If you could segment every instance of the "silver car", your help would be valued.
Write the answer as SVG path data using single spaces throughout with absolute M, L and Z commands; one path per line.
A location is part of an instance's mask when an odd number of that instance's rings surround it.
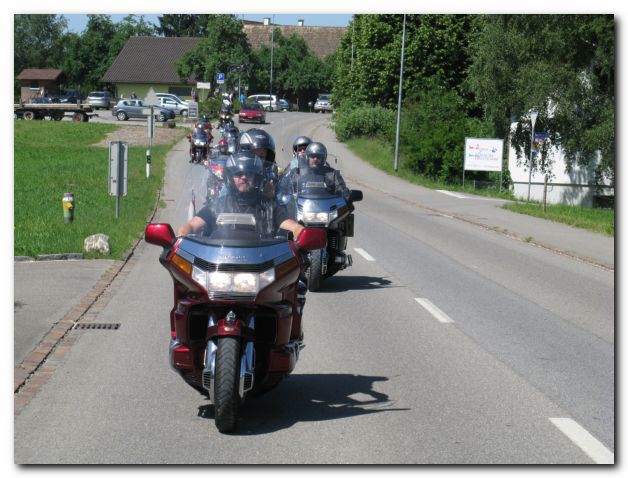
M 174 111 L 177 115 L 187 116 L 189 107 L 188 103 L 184 102 L 178 101 L 171 97 L 162 96 L 158 96 L 160 102 L 159 105 L 163 108 L 168 109 Z
M 86 99 L 87 103 L 92 106 L 96 109 L 100 108 L 109 109 L 114 100 L 113 96 L 110 92 L 106 91 L 94 91 L 89 94 Z
M 332 112 L 333 110 L 331 103 L 331 94 L 319 94 L 317 99 L 314 105 L 314 112 L 319 112 L 323 113 L 328 112 Z

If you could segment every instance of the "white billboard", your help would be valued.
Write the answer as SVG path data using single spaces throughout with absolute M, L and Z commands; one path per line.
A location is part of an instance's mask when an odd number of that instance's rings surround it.
M 489 171 L 502 171 L 503 145 L 503 139 L 477 138 L 465 138 L 464 170 Z

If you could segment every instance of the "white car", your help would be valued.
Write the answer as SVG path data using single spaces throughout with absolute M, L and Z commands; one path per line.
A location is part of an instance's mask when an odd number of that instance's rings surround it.
M 263 94 L 255 94 L 257 95 L 252 95 L 247 98 L 246 102 L 249 103 L 256 103 L 254 102 L 260 103 L 263 107 L 265 111 L 276 111 L 279 109 L 277 97 L 275 95 Z
M 160 92 L 155 95 L 159 98 L 170 98 L 180 103 L 188 104 L 187 103 L 189 102 L 185 100 L 174 94 L 168 93 L 162 93 Z
M 330 94 L 319 94 L 317 99 L 314 105 L 314 112 L 319 112 L 324 113 L 328 111 L 332 113 L 333 109 L 331 103 Z
M 178 101 L 171 97 L 167 96 L 158 96 L 160 106 L 167 109 L 172 110 L 178 115 L 187 116 L 189 108 L 188 102 Z

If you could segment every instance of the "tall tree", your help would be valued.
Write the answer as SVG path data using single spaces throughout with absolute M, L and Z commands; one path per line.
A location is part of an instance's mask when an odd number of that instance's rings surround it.
M 24 68 L 60 68 L 61 61 L 67 51 L 67 46 L 64 40 L 67 30 L 67 20 L 62 16 L 43 14 L 15 14 L 14 19 L 14 70 L 16 77 Z
M 598 167 L 598 175 L 614 180 L 615 168 L 614 126 L 615 120 L 615 82 L 614 19 L 612 15 L 489 15 L 484 19 L 485 27 L 473 42 L 473 63 L 469 72 L 469 82 L 488 118 L 494 122 L 498 131 L 509 132 L 511 118 L 519 118 L 519 129 L 510 141 L 524 158 L 529 150 L 530 134 L 529 112 L 534 109 L 540 113 L 534 130 L 548 132 L 553 144 L 563 147 L 568 165 L 590 163 L 602 157 Z
M 301 100 L 301 106 L 306 104 L 308 99 L 313 99 L 318 92 L 326 92 L 331 90 L 334 63 L 329 64 L 322 61 L 311 52 L 302 36 L 295 33 L 287 37 L 283 36 L 279 28 L 275 28 L 273 53 L 273 93 L 290 98 L 293 102 Z M 265 44 L 259 49 L 254 52 L 254 67 L 250 86 L 257 91 L 269 91 L 270 83 L 271 48 Z
M 186 80 L 191 76 L 203 81 L 214 82 L 215 75 L 219 72 L 228 72 L 230 65 L 237 64 L 251 65 L 251 49 L 239 19 L 234 15 L 208 15 L 206 37 L 198 44 L 196 48 L 185 54 L 183 58 L 177 62 L 177 72 L 182 80 Z M 231 88 L 237 83 L 238 75 L 227 75 L 225 87 Z
M 211 15 L 205 14 L 165 14 L 158 17 L 160 25 L 156 27 L 157 33 L 166 37 L 202 37 L 206 36 L 208 30 L 207 23 Z
M 354 15 L 337 50 L 337 69 L 333 92 L 335 105 L 340 105 L 346 101 L 359 104 L 377 104 L 383 106 L 393 106 L 397 103 L 403 23 L 403 15 L 379 14 Z M 472 15 L 445 15 L 424 14 L 406 16 L 406 39 L 404 59 L 404 91 L 420 90 L 426 80 L 460 92 L 470 63 L 468 43 L 476 27 Z

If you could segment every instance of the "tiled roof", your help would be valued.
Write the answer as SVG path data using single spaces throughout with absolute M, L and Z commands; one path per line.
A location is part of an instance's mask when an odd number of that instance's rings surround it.
M 176 62 L 186 53 L 198 45 L 202 38 L 194 37 L 130 37 L 118 56 L 104 75 L 100 81 L 108 83 L 136 83 L 179 84 L 180 80 L 176 72 Z M 282 26 L 275 25 L 282 30 L 282 35 L 287 37 L 295 33 L 302 35 L 311 51 L 318 57 L 322 59 L 335 51 L 342 37 L 346 31 L 346 27 Z M 252 48 L 257 49 L 263 44 L 270 45 L 271 41 L 270 37 L 271 31 L 270 27 L 259 23 L 244 22 L 243 27 Z M 191 78 L 187 81 L 191 83 L 195 80 Z
M 63 70 L 59 69 L 24 69 L 17 77 L 16 79 L 21 80 L 57 80 L 60 76 L 64 74 Z
M 304 39 L 309 48 L 318 58 L 322 59 L 335 52 L 341 38 L 346 33 L 347 27 L 294 26 L 274 25 L 280 29 L 284 37 L 288 37 L 295 33 L 301 35 Z M 262 24 L 244 24 L 243 27 L 252 48 L 257 50 L 263 44 L 271 46 L 271 26 L 267 26 Z
M 176 72 L 176 62 L 187 52 L 197 46 L 202 38 L 186 37 L 130 37 L 118 56 L 102 78 L 101 82 L 120 83 L 146 83 L 179 84 L 180 80 Z

